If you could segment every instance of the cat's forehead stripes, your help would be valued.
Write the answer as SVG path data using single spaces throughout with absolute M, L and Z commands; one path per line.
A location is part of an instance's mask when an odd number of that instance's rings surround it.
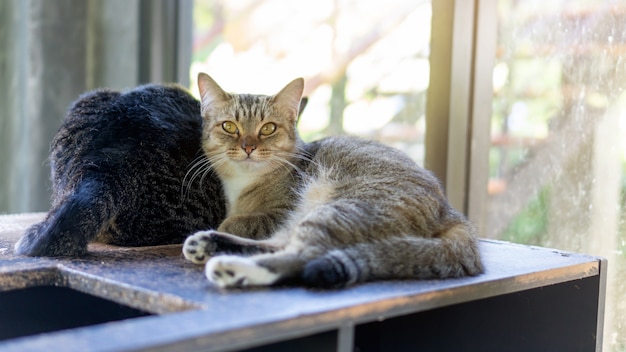
M 233 95 L 233 115 L 237 123 L 243 119 L 259 118 L 262 122 L 266 118 L 270 111 L 269 107 L 270 103 L 270 97 L 261 95 L 240 94 L 238 95 Z

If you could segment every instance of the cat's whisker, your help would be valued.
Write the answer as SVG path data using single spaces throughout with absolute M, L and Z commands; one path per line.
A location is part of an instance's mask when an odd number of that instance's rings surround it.
M 206 168 L 204 170 L 200 170 L 202 175 L 200 179 L 200 183 L 202 184 L 203 183 L 205 178 L 209 173 L 214 172 L 216 168 L 223 164 L 229 159 L 227 155 L 225 153 L 221 153 L 214 156 L 210 157 L 207 159 L 207 163 L 205 164 Z
M 221 153 L 210 157 L 208 159 L 209 163 L 214 167 L 223 163 L 227 161 L 229 158 L 226 152 L 225 153 Z
M 315 166 L 319 166 L 319 163 L 313 159 L 312 155 L 308 152 L 304 150 L 298 150 L 297 152 L 293 153 L 284 152 L 285 155 L 292 158 L 298 159 L 305 162 L 314 164 Z
M 188 170 L 183 179 L 183 184 L 184 186 L 187 182 L 191 183 L 193 179 L 193 175 L 191 175 L 191 179 L 188 181 L 189 176 L 193 173 L 195 169 L 199 168 L 203 167 L 202 166 L 207 160 L 206 156 L 202 155 L 197 157 L 189 164 L 191 166 L 188 166 Z
M 302 171 L 299 167 L 289 160 L 283 157 L 276 155 L 277 156 L 272 156 L 269 160 L 276 163 L 281 167 L 283 167 L 290 170 L 293 169 L 297 171 L 298 172 L 302 172 Z
M 186 185 L 186 193 L 182 192 L 184 197 L 188 196 L 191 189 L 193 183 L 196 179 L 200 178 L 200 184 L 203 184 L 205 179 L 211 172 L 215 172 L 214 168 L 225 162 L 229 158 L 224 154 L 220 154 L 210 157 L 203 154 L 195 159 L 194 158 L 194 162 L 190 163 L 192 165 L 186 175 L 183 182 L 183 186 Z
M 207 159 L 207 157 L 203 154 L 201 154 L 190 162 L 188 166 L 188 170 L 183 179 L 183 184 L 185 184 L 186 183 L 189 176 L 196 168 L 201 167 L 201 166 Z
M 294 169 L 298 169 L 297 167 L 288 161 L 282 158 L 273 156 L 266 160 L 272 167 L 270 168 L 275 169 L 282 168 L 290 172 Z
M 196 153 L 200 154 L 192 160 L 189 164 L 188 167 L 194 168 L 193 167 L 195 166 L 192 166 L 196 164 L 200 161 L 204 161 L 202 160 L 206 159 L 206 155 L 201 151 L 203 150 L 200 150 Z
M 201 178 L 200 184 L 204 183 L 204 175 L 206 174 L 206 170 L 212 170 L 210 162 L 206 161 L 205 163 L 198 167 L 197 171 L 194 172 L 187 185 L 187 195 L 188 195 L 195 180 L 201 175 L 203 175 Z
M 313 156 L 311 153 L 304 149 L 300 147 L 298 147 L 296 152 L 295 155 L 302 160 L 308 161 L 311 162 L 316 162 L 313 160 Z
M 198 176 L 200 174 L 204 173 L 204 168 L 211 168 L 210 161 L 205 155 L 201 155 L 192 161 L 191 166 L 183 179 L 181 186 L 181 196 L 184 200 L 189 194 L 194 181 Z
M 203 173 L 201 177 L 200 178 L 200 183 L 202 184 L 204 181 L 207 175 L 211 172 L 212 168 L 206 168 Z
M 274 169 L 281 168 L 287 170 L 292 180 L 298 182 L 295 180 L 295 176 L 292 171 L 295 170 L 298 174 L 302 174 L 304 172 L 300 168 L 289 160 L 277 154 L 272 154 L 270 158 L 268 159 L 268 163 L 275 165 Z
M 309 153 L 303 152 L 289 153 L 291 152 L 280 152 L 276 152 L 275 155 L 285 162 L 290 163 L 288 164 L 300 172 L 303 172 L 299 167 L 288 159 L 295 159 L 303 161 L 308 163 L 312 163 L 317 166 L 319 166 L 318 163 L 311 158 Z
M 212 163 L 209 159 L 205 159 L 202 163 L 199 163 L 196 170 L 193 174 L 190 179 L 190 185 L 198 176 L 198 175 L 202 174 L 207 167 L 210 168 L 212 164 Z

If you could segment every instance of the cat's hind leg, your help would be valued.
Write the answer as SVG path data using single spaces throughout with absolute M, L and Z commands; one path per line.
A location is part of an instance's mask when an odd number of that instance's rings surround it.
M 219 254 L 234 254 L 247 256 L 262 253 L 270 253 L 275 251 L 279 248 L 269 241 L 248 239 L 225 233 L 212 230 L 197 232 L 186 239 L 183 245 L 183 253 L 186 258 L 194 263 L 199 264 L 205 263 L 212 257 Z

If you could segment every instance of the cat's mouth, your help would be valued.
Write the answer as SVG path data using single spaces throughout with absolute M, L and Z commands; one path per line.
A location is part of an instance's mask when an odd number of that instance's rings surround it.
M 241 152 L 234 156 L 233 160 L 237 162 L 254 163 L 262 163 L 266 161 L 265 155 L 262 154 L 264 153 L 260 153 L 257 151 L 252 151 L 251 153 L 247 153 L 242 151 L 243 152 Z
M 277 165 L 269 160 L 268 159 L 260 158 L 257 156 L 248 156 L 244 158 L 234 162 L 240 170 L 247 173 L 252 173 L 258 175 L 265 174 L 272 171 L 276 169 Z
M 259 167 L 264 165 L 265 161 L 258 158 L 259 157 L 253 154 L 242 156 L 232 160 L 239 165 L 243 165 L 247 167 Z
M 259 151 L 255 151 L 249 154 L 244 152 L 230 155 L 230 161 L 231 165 L 235 166 L 241 169 L 242 171 L 258 173 L 264 173 L 269 170 L 274 169 L 275 166 L 267 156 L 260 153 L 256 153 Z

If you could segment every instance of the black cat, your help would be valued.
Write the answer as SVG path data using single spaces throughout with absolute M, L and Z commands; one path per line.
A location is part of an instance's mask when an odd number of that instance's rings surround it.
M 29 228 L 15 246 L 15 253 L 34 256 L 74 256 L 86 254 L 88 242 L 96 241 L 123 246 L 141 246 L 180 243 L 191 233 L 198 230 L 216 228 L 225 216 L 225 202 L 220 182 L 211 170 L 201 151 L 202 119 L 200 113 L 200 103 L 185 90 L 175 85 L 145 85 L 124 93 L 108 90 L 99 90 L 82 95 L 69 110 L 66 118 L 52 142 L 50 158 L 53 184 L 52 207 L 44 221 Z

